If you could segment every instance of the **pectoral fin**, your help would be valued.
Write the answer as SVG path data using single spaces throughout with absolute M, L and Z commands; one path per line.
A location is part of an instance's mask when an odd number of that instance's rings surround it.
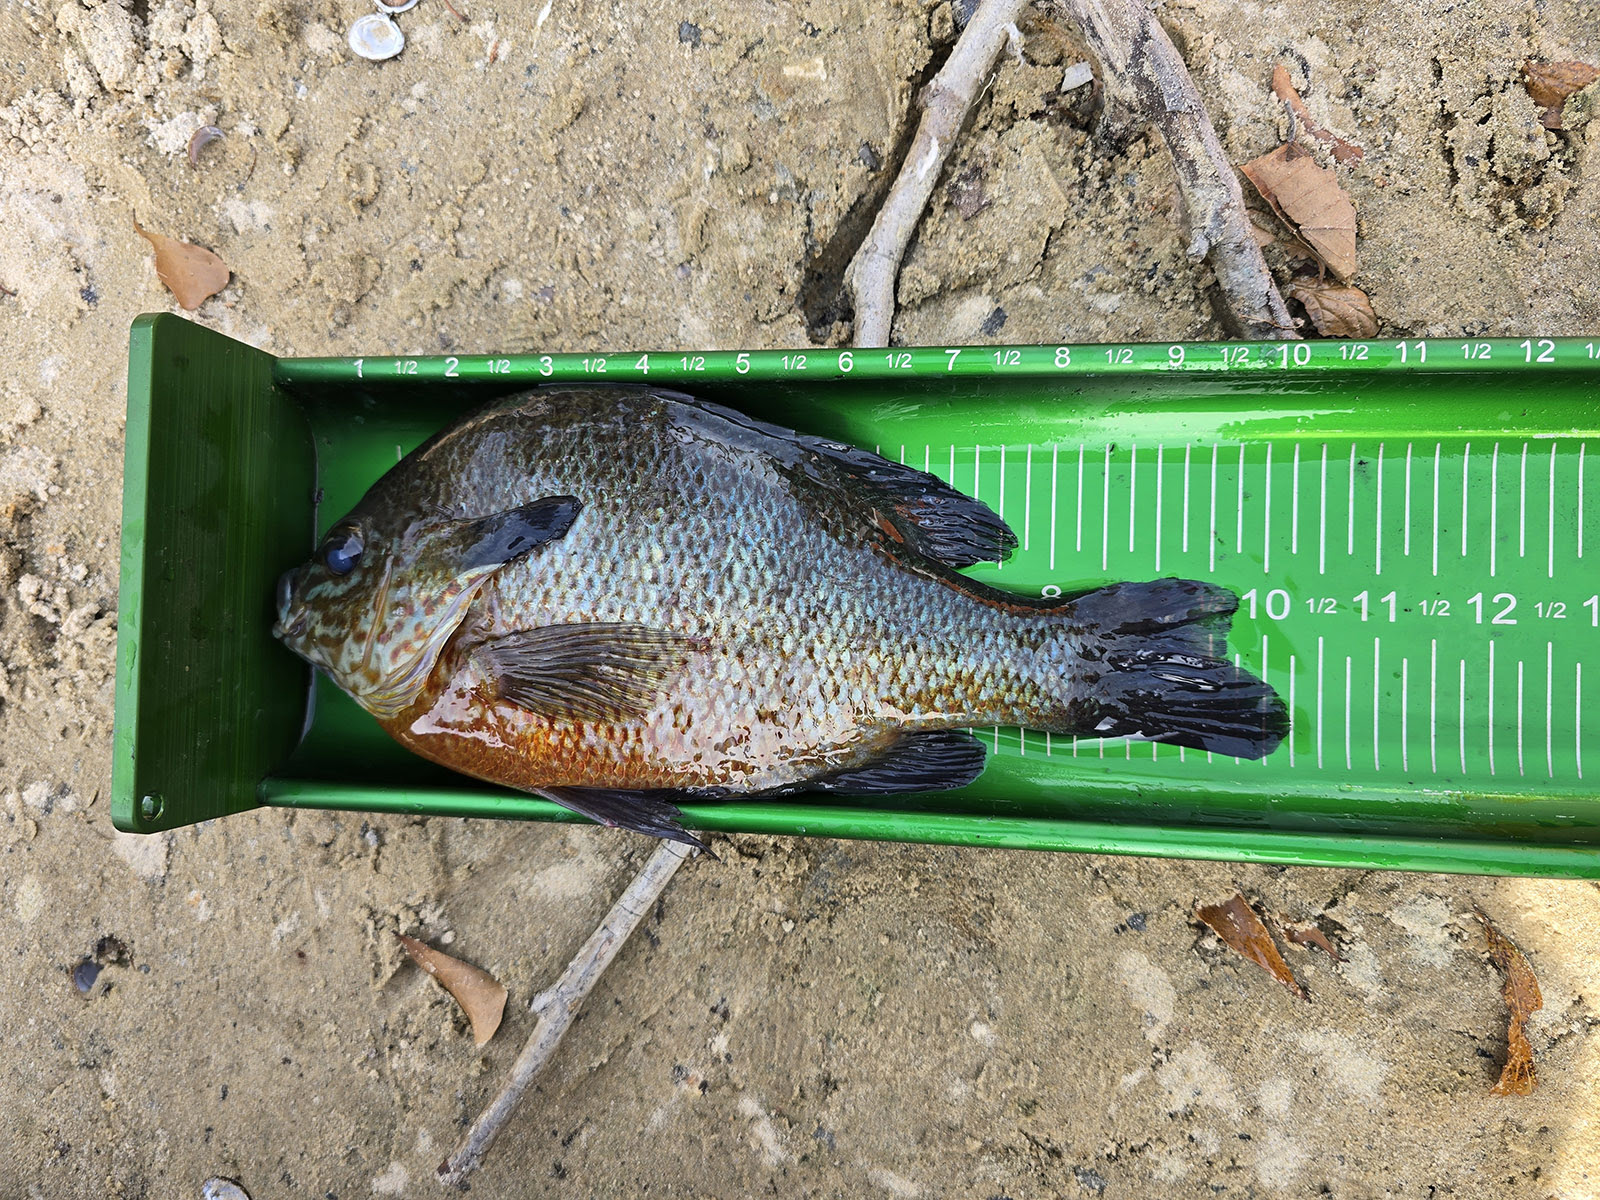
M 652 706 L 664 685 L 683 668 L 696 645 L 693 639 L 633 623 L 574 623 L 530 629 L 489 641 L 471 651 L 472 661 L 495 688 L 498 696 L 540 715 L 558 719 L 603 721 L 641 715 Z
M 679 820 L 682 814 L 671 800 L 695 798 L 691 793 L 667 791 L 635 791 L 589 788 L 561 787 L 536 790 L 538 795 L 608 827 L 620 827 L 651 836 L 675 841 L 704 850 L 706 844 L 682 827 Z
M 460 568 L 468 572 L 485 568 L 499 567 L 524 555 L 539 546 L 564 536 L 578 516 L 582 506 L 576 498 L 569 496 L 543 497 L 511 510 L 472 520 L 459 533 L 462 546 Z

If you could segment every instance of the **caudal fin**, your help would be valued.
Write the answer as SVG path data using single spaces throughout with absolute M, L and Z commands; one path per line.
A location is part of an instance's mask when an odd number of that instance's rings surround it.
M 1168 578 L 1144 583 L 1120 583 L 1083 595 L 1070 603 L 1070 622 L 1079 637 L 1084 670 L 1094 679 L 1075 699 L 1074 713 L 1083 731 L 1103 737 L 1135 737 L 1254 760 L 1270 754 L 1288 733 L 1290 716 L 1274 688 L 1226 658 L 1227 635 L 1238 600 L 1230 590 L 1206 583 Z

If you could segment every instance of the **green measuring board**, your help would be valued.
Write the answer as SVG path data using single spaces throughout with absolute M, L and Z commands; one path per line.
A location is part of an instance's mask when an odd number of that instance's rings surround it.
M 489 398 L 541 384 L 643 384 L 691 392 L 792 427 L 848 441 L 926 470 L 987 503 L 1017 531 L 1020 549 L 1004 564 L 973 567 L 974 577 L 1028 595 L 1066 595 L 1111 581 L 1174 575 L 1221 582 L 1240 598 L 1230 646 L 1239 661 L 1271 682 L 1292 710 L 1292 735 L 1266 760 L 1249 762 L 1153 743 L 987 728 L 991 764 L 974 786 L 886 807 L 883 800 L 695 805 L 689 823 L 704 828 L 1379 866 L 1600 876 L 1600 570 L 1600 339 L 849 349 L 276 360 L 274 385 L 309 417 L 321 500 L 304 535 L 305 551 L 391 464 L 441 425 Z M 545 802 L 447 776 L 403 754 L 345 697 L 321 681 L 300 749 L 257 788 L 263 803 L 566 819 Z

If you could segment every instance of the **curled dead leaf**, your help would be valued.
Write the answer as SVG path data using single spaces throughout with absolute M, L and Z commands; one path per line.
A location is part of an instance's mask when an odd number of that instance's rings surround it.
M 135 230 L 153 246 L 157 276 L 175 297 L 182 308 L 191 311 L 227 285 L 231 271 L 220 258 L 208 249 L 145 230 L 135 222 Z
M 1301 1000 L 1309 998 L 1278 951 L 1267 928 L 1243 896 L 1237 893 L 1222 904 L 1197 906 L 1196 917 L 1213 930 L 1235 952 L 1264 968 Z
M 1508 1010 L 1507 1057 L 1498 1081 L 1491 1089 L 1491 1094 L 1526 1096 L 1538 1085 L 1531 1044 L 1526 1033 L 1526 1024 L 1532 1014 L 1543 1007 L 1542 995 L 1530 964 L 1518 947 L 1501 933 L 1488 916 L 1480 908 L 1473 910 L 1484 927 L 1491 960 L 1503 976 L 1503 998 Z
M 428 946 L 417 939 L 401 934 L 396 934 L 402 945 L 413 960 L 426 972 L 435 978 L 454 998 L 467 1016 L 472 1027 L 475 1043 L 479 1048 L 488 1042 L 499 1027 L 508 995 L 507 990 L 485 971 Z
M 1377 322 L 1370 300 L 1364 291 L 1352 285 L 1340 285 L 1324 279 L 1296 279 L 1285 292 L 1286 297 L 1302 304 L 1319 334 L 1325 337 L 1364 339 L 1374 337 L 1377 332 Z
M 1334 174 L 1316 163 L 1311 154 L 1292 145 L 1284 145 L 1243 165 L 1241 169 L 1274 212 L 1290 226 L 1336 277 L 1347 282 L 1356 272 L 1356 221 L 1354 205 Z
M 1530 62 L 1525 65 L 1525 85 L 1532 101 L 1543 110 L 1542 122 L 1547 129 L 1563 129 L 1563 106 L 1567 99 L 1600 79 L 1600 67 L 1578 61 L 1546 62 Z
M 1317 925 L 1298 926 L 1290 923 L 1286 917 L 1280 914 L 1281 927 L 1287 940 L 1302 947 L 1315 947 L 1324 951 L 1334 962 L 1339 963 L 1346 961 L 1328 936 Z
M 1319 126 L 1311 117 L 1301 97 L 1293 86 L 1287 69 L 1280 64 L 1273 69 L 1272 88 L 1274 94 L 1289 107 L 1301 127 L 1316 140 L 1328 146 L 1335 160 L 1345 165 L 1361 161 L 1364 156 L 1363 148 Z

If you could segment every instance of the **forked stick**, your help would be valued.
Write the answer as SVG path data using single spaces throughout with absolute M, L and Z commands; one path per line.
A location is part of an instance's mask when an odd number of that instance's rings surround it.
M 531 1006 L 539 1015 L 536 1026 L 514 1064 L 508 1082 L 475 1121 L 458 1147 L 440 1165 L 437 1172 L 440 1183 L 459 1184 L 480 1165 L 484 1154 L 518 1106 L 533 1079 L 550 1058 L 572 1023 L 585 997 L 687 857 L 697 852 L 693 847 L 664 839 L 551 989 L 534 998 Z
M 975 98 L 1010 37 L 1016 34 L 1015 23 L 1027 0 L 982 0 L 947 61 L 918 99 L 922 114 L 912 145 L 868 235 L 851 262 L 845 277 L 854 308 L 854 345 L 861 347 L 887 346 L 894 313 L 896 282 L 901 261 Z
M 1230 314 L 1244 337 L 1268 340 L 1297 338 L 1294 325 L 1252 233 L 1239 184 L 1181 56 L 1142 0 L 1052 0 L 1079 26 L 1101 66 L 1106 98 L 1104 132 L 1147 122 L 1157 126 L 1173 159 L 1191 227 L 1190 258 L 1209 259 Z

